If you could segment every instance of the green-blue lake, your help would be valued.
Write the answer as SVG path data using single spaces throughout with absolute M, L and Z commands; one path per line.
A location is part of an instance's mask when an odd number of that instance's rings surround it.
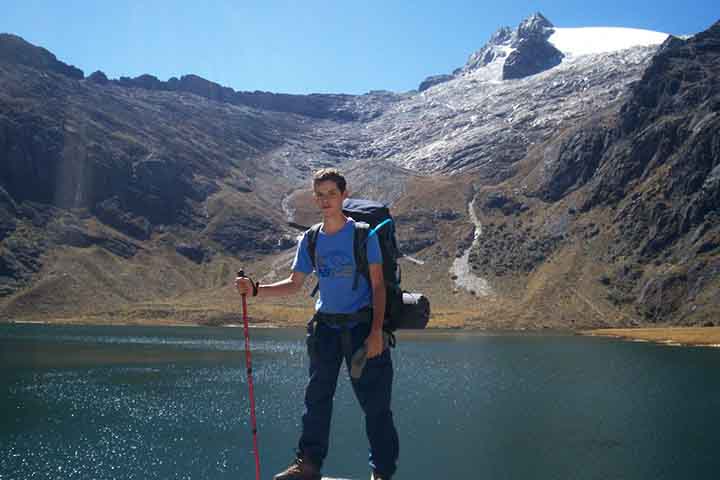
M 665 346 L 568 335 L 495 335 L 472 333 L 425 332 L 400 334 L 393 355 L 396 370 L 393 407 L 402 447 L 397 479 L 715 479 L 720 471 L 720 349 Z M 0 324 L 0 479 L 253 479 L 255 475 L 249 419 L 243 331 L 237 328 L 95 327 Z M 263 478 L 269 479 L 291 460 L 298 436 L 307 364 L 303 330 L 252 329 L 251 336 Z M 343 369 L 336 398 L 330 451 L 324 472 L 334 477 L 365 479 L 369 476 L 363 418 Z

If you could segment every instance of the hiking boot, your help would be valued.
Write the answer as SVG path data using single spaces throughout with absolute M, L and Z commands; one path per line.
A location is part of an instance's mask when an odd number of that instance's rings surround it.
M 391 478 L 390 476 L 386 476 L 384 475 L 373 471 L 371 475 L 370 480 L 391 480 Z
M 273 478 L 273 480 L 321 480 L 321 476 L 319 468 L 309 461 L 302 458 L 296 458 L 294 462 L 285 470 L 277 474 Z

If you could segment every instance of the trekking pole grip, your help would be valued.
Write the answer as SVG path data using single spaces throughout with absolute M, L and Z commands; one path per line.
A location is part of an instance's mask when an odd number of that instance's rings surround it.
M 258 295 L 258 290 L 260 283 L 252 280 L 252 278 L 246 276 L 244 272 L 244 270 L 239 270 L 237 273 L 237 277 L 242 278 L 247 278 L 250 282 L 252 289 L 251 295 L 254 297 Z
M 237 277 L 242 278 L 246 278 L 245 276 L 244 269 L 242 269 L 237 272 Z M 241 295 L 244 297 L 246 297 L 246 294 Z

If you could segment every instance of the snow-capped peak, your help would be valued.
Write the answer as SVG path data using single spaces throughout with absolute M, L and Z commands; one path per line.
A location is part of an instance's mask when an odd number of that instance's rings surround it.
M 500 28 L 481 49 L 473 53 L 463 67 L 455 70 L 451 75 L 439 75 L 427 78 L 419 87 L 420 91 L 462 76 L 473 75 L 480 81 L 500 81 L 524 78 L 555 67 L 568 60 L 572 62 L 577 57 L 594 54 L 607 54 L 640 47 L 658 47 L 668 38 L 669 34 L 653 31 L 633 28 L 609 27 L 558 28 L 539 12 L 522 21 L 515 30 L 505 27 Z
M 630 28 L 608 27 L 560 28 L 555 27 L 554 32 L 547 40 L 566 56 L 576 56 L 617 51 L 640 46 L 646 46 L 659 45 L 667 39 L 668 34 L 654 31 Z

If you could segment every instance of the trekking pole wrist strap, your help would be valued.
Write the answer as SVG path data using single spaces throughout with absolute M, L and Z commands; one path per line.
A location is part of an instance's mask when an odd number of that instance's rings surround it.
M 255 282 L 251 277 L 243 275 L 241 275 L 242 278 L 246 278 L 250 283 L 252 287 L 251 296 L 255 297 L 258 295 L 258 291 L 260 284 L 260 282 Z

